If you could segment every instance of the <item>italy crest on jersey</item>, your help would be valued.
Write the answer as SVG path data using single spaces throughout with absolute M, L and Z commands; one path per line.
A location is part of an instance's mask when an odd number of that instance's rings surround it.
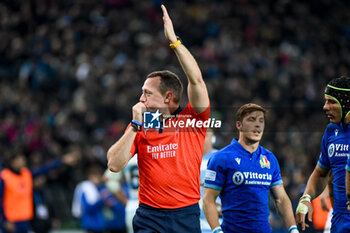
M 269 169 L 270 169 L 270 163 L 266 156 L 264 155 L 260 155 L 260 162 L 261 168 L 265 168 L 265 167 Z

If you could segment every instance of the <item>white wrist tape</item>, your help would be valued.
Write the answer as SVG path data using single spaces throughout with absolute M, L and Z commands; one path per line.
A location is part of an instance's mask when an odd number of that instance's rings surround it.
M 307 194 L 304 194 L 299 200 L 299 201 L 296 211 L 298 213 L 304 214 L 308 213 L 308 209 L 307 205 L 306 205 L 301 202 L 307 202 L 311 203 L 311 196 Z
M 293 225 L 289 228 L 288 233 L 299 233 L 299 232 L 296 225 Z
M 311 196 L 307 194 L 305 194 L 300 198 L 299 202 L 304 201 L 310 202 L 311 204 Z
M 300 202 L 299 203 L 296 210 L 297 213 L 305 214 L 308 213 L 308 209 L 307 205 L 304 204 Z
M 214 228 L 212 232 L 213 233 L 223 233 L 222 229 L 219 225 L 218 227 Z

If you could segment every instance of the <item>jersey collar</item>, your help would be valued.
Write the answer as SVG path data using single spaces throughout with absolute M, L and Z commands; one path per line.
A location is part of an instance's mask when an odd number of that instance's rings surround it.
M 252 153 L 251 153 L 244 148 L 238 141 L 238 140 L 234 138 L 231 142 L 231 145 L 237 149 L 241 152 L 243 152 L 250 155 L 258 155 L 262 154 L 260 152 L 261 148 L 260 144 L 257 149 L 257 150 Z

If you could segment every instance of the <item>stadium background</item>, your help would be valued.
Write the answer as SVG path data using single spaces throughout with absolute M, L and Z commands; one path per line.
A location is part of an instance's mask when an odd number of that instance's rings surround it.
M 93 164 L 106 165 L 106 151 L 112 143 L 118 139 L 131 119 L 131 106 L 138 101 L 144 77 L 152 70 L 168 69 L 178 73 L 185 82 L 185 77 L 163 34 L 160 4 L 165 3 L 173 20 L 176 32 L 193 54 L 200 66 L 209 91 L 213 117 L 223 121 L 223 127 L 216 132 L 217 140 L 215 147 L 219 148 L 229 143 L 234 134 L 234 112 L 242 103 L 255 102 L 269 108 L 266 132 L 262 144 L 275 153 L 279 160 L 285 187 L 293 203 L 294 208 L 308 178 L 318 159 L 321 137 L 328 121 L 322 111 L 324 86 L 330 79 L 349 74 L 350 56 L 349 50 L 350 30 L 349 2 L 345 1 L 317 0 L 307 1 L 296 0 L 264 1 L 254 0 L 217 1 L 203 0 L 192 1 L 126 0 L 32 0 L 28 1 L 12 0 L 2 0 L 0 6 L 0 162 L 20 148 L 25 148 L 30 168 L 34 168 L 73 149 L 79 149 L 83 155 L 79 165 L 73 168 L 63 168 L 50 173 L 46 189 L 56 207 L 55 214 L 62 220 L 64 229 L 77 226 L 70 212 L 72 195 L 76 184 L 84 178 L 84 169 Z M 277 217 L 273 227 L 278 229 L 281 224 Z M 276 213 L 272 205 L 272 213 Z

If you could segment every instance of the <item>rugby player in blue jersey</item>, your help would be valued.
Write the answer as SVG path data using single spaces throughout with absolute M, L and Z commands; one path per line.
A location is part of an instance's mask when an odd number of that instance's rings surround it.
M 350 156 L 348 156 L 346 168 L 346 179 L 345 183 L 346 187 L 346 192 L 347 200 L 348 200 L 346 204 L 347 204 L 347 208 L 349 212 L 350 210 Z
M 309 225 L 305 223 L 305 218 L 308 213 L 308 220 L 312 222 L 312 214 L 313 210 L 310 201 L 318 196 L 325 187 L 329 171 L 332 171 L 334 177 L 332 182 L 333 186 L 333 191 L 334 201 L 331 233 L 339 233 L 350 232 L 350 214 L 347 210 L 347 199 L 345 189 L 345 168 L 349 151 L 350 128 L 348 124 L 350 120 L 350 78 L 346 77 L 342 77 L 331 80 L 328 84 L 325 90 L 325 103 L 323 108 L 330 122 L 327 127 L 323 136 L 321 144 L 321 153 L 317 164 L 307 183 L 303 196 L 300 199 L 296 212 L 296 220 L 301 225 L 303 230 Z
M 209 224 L 214 233 L 224 232 L 257 233 L 268 233 L 273 232 L 269 223 L 269 209 L 268 205 L 269 191 L 271 192 L 276 204 L 277 209 L 289 232 L 295 233 L 299 232 L 296 227 L 291 202 L 285 191 L 281 177 L 279 165 L 277 160 L 273 153 L 259 145 L 265 126 L 265 116 L 266 110 L 257 104 L 245 104 L 237 112 L 237 119 L 236 126 L 239 132 L 239 140 L 233 139 L 231 144 L 215 153 L 209 161 L 205 178 L 203 203 L 204 207 L 204 211 Z M 220 194 L 222 204 L 223 222 L 220 227 L 215 201 Z

